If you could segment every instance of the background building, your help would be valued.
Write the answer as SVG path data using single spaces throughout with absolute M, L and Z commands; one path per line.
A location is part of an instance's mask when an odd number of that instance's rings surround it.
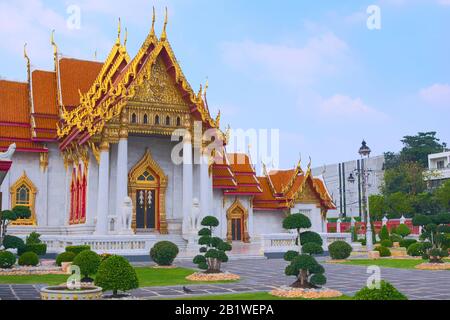
M 359 217 L 362 212 L 362 178 L 358 173 L 361 169 L 361 160 L 350 161 L 318 167 L 312 169 L 313 176 L 322 176 L 337 208 L 338 209 L 329 211 L 328 217 L 336 217 L 340 216 L 345 217 Z M 367 168 L 370 173 L 368 181 L 368 195 L 379 194 L 384 178 L 384 155 L 372 157 L 365 161 Z
M 433 154 L 428 155 L 428 166 L 429 170 L 426 175 L 426 179 L 428 182 L 428 187 L 431 189 L 438 187 L 445 181 L 450 179 L 450 151 L 447 151 L 439 153 Z

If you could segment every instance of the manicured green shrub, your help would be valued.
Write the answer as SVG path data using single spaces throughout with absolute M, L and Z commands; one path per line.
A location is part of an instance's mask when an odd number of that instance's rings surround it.
M 153 261 L 155 261 L 158 265 L 163 266 L 168 266 L 172 265 L 172 264 L 179 252 L 179 250 L 177 246 L 173 243 L 168 241 L 163 241 L 155 244 L 153 248 L 151 249 L 150 254 L 151 257 Z
M 334 260 L 341 259 L 347 259 L 350 255 L 352 251 L 353 250 L 351 245 L 344 241 L 336 241 L 329 245 L 328 250 L 332 259 Z
M 100 255 L 100 259 L 102 263 L 104 261 L 107 259 L 112 256 L 112 254 L 104 253 Z
M 220 238 L 212 236 L 214 230 L 219 224 L 218 219 L 212 216 L 207 216 L 202 220 L 201 224 L 204 228 L 200 230 L 198 234 L 200 237 L 198 242 L 200 246 L 205 246 L 199 249 L 200 253 L 205 255 L 199 255 L 194 258 L 193 261 L 201 269 L 206 271 L 206 273 L 221 273 L 221 264 L 229 261 L 226 252 L 232 250 L 231 244 L 225 242 Z
M 389 248 L 393 247 L 393 243 L 392 241 L 388 239 L 385 239 L 381 241 L 380 244 L 381 246 Z
M 56 264 L 59 266 L 61 266 L 63 262 L 73 262 L 73 261 L 76 256 L 76 254 L 72 252 L 63 252 L 57 256 L 56 259 Z
M 410 245 L 407 250 L 407 254 L 410 256 L 417 257 L 422 256 L 426 253 L 426 249 L 424 247 L 424 243 L 422 242 L 417 242 Z
M 360 239 L 359 242 L 360 242 L 362 246 L 366 246 L 366 240 L 364 239 Z
M 37 266 L 39 263 L 39 258 L 37 254 L 33 252 L 25 252 L 19 257 L 18 264 L 21 266 Z
M 399 235 L 395 233 L 394 233 L 390 235 L 390 240 L 393 242 L 399 242 L 403 240 L 403 238 Z
M 96 274 L 100 264 L 100 256 L 96 253 L 94 251 L 86 250 L 85 250 L 76 255 L 76 256 L 73 261 L 73 265 L 79 266 L 81 274 L 86 277 L 84 278 L 89 278 L 89 275 L 94 275 Z
M 380 283 L 380 289 L 375 288 L 371 288 L 365 287 L 357 292 L 353 298 L 355 300 L 408 300 L 407 297 L 400 292 L 393 286 L 389 283 L 383 280 Z
M 396 234 L 400 235 L 403 238 L 411 234 L 411 230 L 410 229 L 407 225 L 403 224 L 400 224 L 396 229 Z
M 386 247 L 380 246 L 378 247 L 373 250 L 378 251 L 380 252 L 380 257 L 387 257 L 391 256 L 391 251 Z
M 324 275 L 325 270 L 316 260 L 315 258 L 310 255 L 304 254 L 295 256 L 285 270 L 285 274 L 288 276 L 297 276 L 297 281 L 292 284 L 291 287 L 307 288 L 318 287 L 326 284 L 326 278 Z
M 25 245 L 24 241 L 20 238 L 15 236 L 7 235 L 6 235 L 3 240 L 3 245 L 5 249 L 17 249 L 24 246 Z
M 312 231 L 305 231 L 300 234 L 301 245 L 303 246 L 304 245 L 307 243 L 315 243 L 321 246 L 323 245 L 323 241 L 321 236 L 317 233 Z
M 91 247 L 88 245 L 78 245 L 74 246 L 67 246 L 65 249 L 66 252 L 72 252 L 76 254 L 76 255 L 83 251 L 87 250 L 91 250 Z
M 18 248 L 18 254 L 21 255 L 25 252 L 33 252 L 37 254 L 39 256 L 44 256 L 46 253 L 47 249 L 47 245 L 43 243 L 34 243 L 32 244 L 27 244 L 23 247 Z
M 98 269 L 97 274 L 95 280 L 95 284 L 103 289 L 103 291 L 113 291 L 114 296 L 117 296 L 118 291 L 127 291 L 138 288 L 139 286 L 138 278 L 135 270 L 126 259 L 120 256 L 113 255 L 101 263 Z
M 417 240 L 413 239 L 403 239 L 400 243 L 400 247 L 403 247 L 408 249 L 411 244 L 417 243 Z
M 448 252 L 449 251 L 436 248 L 432 249 L 430 249 L 427 253 L 431 263 L 443 263 L 443 258 L 450 256 Z
M 15 265 L 16 259 L 16 258 L 14 254 L 8 251 L 0 251 L 0 269 L 8 269 Z
M 309 243 L 305 243 L 302 247 L 302 253 L 307 254 L 314 255 L 323 254 L 324 251 L 323 250 L 322 246 L 316 243 L 312 242 L 307 242 Z
M 40 240 L 40 234 L 36 232 L 32 232 L 26 237 L 26 241 L 24 242 L 28 245 L 37 244 L 39 244 L 43 242 Z
M 380 231 L 379 236 L 379 237 L 381 241 L 384 240 L 389 240 L 389 233 L 388 229 L 386 225 L 383 225 Z

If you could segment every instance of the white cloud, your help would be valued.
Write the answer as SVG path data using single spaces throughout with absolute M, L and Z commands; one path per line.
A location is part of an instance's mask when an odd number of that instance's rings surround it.
M 428 104 L 432 106 L 441 107 L 450 107 L 450 84 L 434 84 L 429 87 L 421 89 L 419 93 L 420 98 Z
M 332 33 L 328 32 L 317 36 L 310 38 L 303 47 L 298 47 L 281 44 L 259 43 L 253 41 L 231 42 L 222 44 L 222 55 L 224 60 L 231 66 L 235 68 L 260 77 L 265 74 L 269 79 L 274 79 L 282 83 L 297 86 L 316 82 L 320 77 L 334 75 L 343 68 L 343 64 L 348 61 L 350 55 L 348 45 L 342 40 Z
M 354 98 L 344 95 L 340 94 L 336 94 L 327 99 L 323 99 L 319 104 L 319 111 L 320 115 L 326 118 L 337 119 L 335 118 L 353 120 L 357 118 L 364 118 L 370 120 L 378 119 L 379 120 L 387 119 L 387 116 L 383 113 L 369 106 L 363 102 L 361 98 Z

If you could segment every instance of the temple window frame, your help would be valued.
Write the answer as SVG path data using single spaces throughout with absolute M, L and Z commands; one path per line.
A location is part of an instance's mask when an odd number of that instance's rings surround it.
M 36 205 L 36 196 L 38 189 L 24 171 L 21 177 L 19 177 L 16 181 L 10 188 L 11 204 L 11 208 L 18 206 L 22 206 L 30 208 L 31 215 L 29 219 L 20 219 L 15 221 L 10 224 L 15 225 L 28 225 L 35 226 L 37 225 L 36 212 L 35 203 Z M 28 193 L 25 195 L 27 199 L 20 199 L 21 195 L 21 189 Z

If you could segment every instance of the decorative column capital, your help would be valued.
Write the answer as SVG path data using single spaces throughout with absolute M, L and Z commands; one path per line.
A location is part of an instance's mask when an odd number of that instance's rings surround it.
M 110 145 L 108 141 L 103 140 L 100 144 L 99 148 L 101 152 L 105 152 L 109 151 Z

